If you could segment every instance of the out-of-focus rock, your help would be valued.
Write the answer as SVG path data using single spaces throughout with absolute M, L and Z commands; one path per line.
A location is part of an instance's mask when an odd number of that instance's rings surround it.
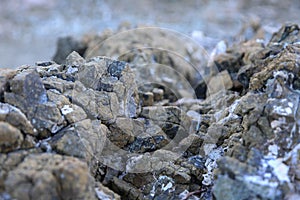
M 207 88 L 207 92 L 206 96 L 210 96 L 210 95 L 215 93 L 226 89 L 230 89 L 233 87 L 233 83 L 231 79 L 230 75 L 227 70 L 224 70 L 211 78 L 208 83 Z
M 269 46 L 273 45 L 275 43 L 284 45 L 289 44 L 291 44 L 299 42 L 299 31 L 300 29 L 298 25 L 296 24 L 289 23 L 284 25 L 283 25 L 279 31 L 273 34 L 273 35 L 268 45 Z
M 143 103 L 142 106 L 152 106 L 154 102 L 154 96 L 152 92 L 147 92 L 145 93 L 141 93 L 140 96 L 141 102 Z
M 117 58 L 133 64 L 137 69 L 138 73 L 143 72 L 138 68 L 143 66 L 145 63 L 153 65 L 152 71 L 158 71 L 162 72 L 169 68 L 174 68 L 174 70 L 185 77 L 192 83 L 191 85 L 195 86 L 200 77 L 199 70 L 192 66 L 200 66 L 204 65 L 206 61 L 205 56 L 205 52 L 200 48 L 193 41 L 186 37 L 173 31 L 151 27 L 141 27 L 139 28 L 113 34 L 104 41 L 102 36 L 91 41 L 88 46 L 84 56 L 88 58 L 101 55 L 109 56 L 113 58 Z M 144 79 L 139 79 L 140 76 L 137 76 L 139 82 L 164 79 L 164 77 L 169 78 L 170 73 L 157 73 L 157 77 L 149 76 Z M 177 77 L 177 81 L 176 85 L 182 84 L 179 76 L 174 73 Z
M 9 85 L 9 80 L 15 76 L 17 72 L 16 70 L 9 69 L 5 69 L 1 68 L 0 71 L 0 100 L 3 101 L 4 96 L 4 92 L 8 89 Z
M 56 52 L 53 58 L 53 61 L 60 64 L 64 64 L 67 57 L 71 52 L 75 51 L 79 53 L 81 55 L 83 55 L 87 47 L 86 46 L 83 42 L 75 39 L 73 37 L 67 36 L 68 37 L 63 37 L 58 39 L 57 43 L 57 47 Z
M 20 131 L 16 128 L 7 123 L 3 122 L 0 122 L 0 144 L 1 150 L 0 148 L 1 153 L 5 153 L 11 151 L 16 150 L 20 148 L 24 138 Z
M 121 199 L 119 195 L 113 192 L 113 191 L 99 183 L 97 183 L 97 185 L 95 189 L 97 197 L 100 200 L 119 200 Z

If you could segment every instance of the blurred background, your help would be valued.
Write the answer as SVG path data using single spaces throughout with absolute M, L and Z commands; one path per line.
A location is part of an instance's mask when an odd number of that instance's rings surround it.
M 296 0 L 220 0 L 187 0 L 189 1 L 172 0 L 83 0 L 0 0 L 0 67 L 13 68 L 25 64 L 33 64 L 37 61 L 46 61 L 51 59 L 55 52 L 56 48 L 56 42 L 58 38 L 69 35 L 78 38 L 87 33 L 98 33 L 108 28 L 115 31 L 121 22 L 130 22 L 131 26 L 142 25 L 152 25 L 172 29 L 188 35 L 202 34 L 215 41 L 230 38 L 239 32 L 244 24 L 251 20 L 257 20 L 263 25 L 266 30 L 275 31 L 280 27 L 282 23 L 289 22 L 299 23 L 300 0 Z

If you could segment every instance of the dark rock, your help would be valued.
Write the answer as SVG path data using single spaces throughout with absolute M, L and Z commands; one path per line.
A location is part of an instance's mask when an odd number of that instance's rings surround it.
M 288 43 L 291 44 L 298 42 L 299 42 L 299 33 L 300 29 L 298 25 L 296 24 L 289 23 L 282 26 L 279 31 L 274 33 L 268 45 L 270 46 L 274 44 L 272 43 L 279 43 L 284 44 L 284 45 Z
M 54 54 L 53 59 L 56 63 L 63 64 L 64 64 L 67 57 L 71 52 L 75 51 L 79 53 L 81 55 L 83 55 L 87 47 L 86 46 L 84 43 L 73 38 L 68 36 L 68 37 L 59 38 L 57 42 L 57 49 L 55 55 Z
M 154 96 L 152 92 L 147 92 L 145 93 L 140 93 L 140 99 L 142 103 L 142 106 L 152 106 L 154 103 Z
M 122 74 L 122 72 L 126 66 L 126 63 L 121 61 L 113 61 L 109 64 L 108 68 L 108 72 L 109 72 L 111 76 L 116 77 L 117 77 L 119 80 Z

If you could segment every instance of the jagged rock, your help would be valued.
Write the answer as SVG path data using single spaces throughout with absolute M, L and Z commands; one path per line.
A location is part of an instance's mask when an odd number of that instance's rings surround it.
M 45 137 L 49 135 L 49 133 L 56 133 L 64 123 L 64 120 L 59 110 L 55 104 L 48 101 L 47 94 L 41 79 L 38 74 L 34 69 L 26 69 L 15 76 L 10 82 L 10 86 L 11 92 L 6 92 L 4 96 L 5 102 L 15 106 L 19 108 L 27 117 L 30 121 L 34 128 L 35 128 L 40 132 L 39 135 L 41 137 Z M 28 88 L 32 88 L 29 91 Z
M 83 109 L 80 107 L 74 104 L 70 104 L 72 105 L 64 105 L 61 109 L 61 111 L 64 116 L 68 122 L 68 123 L 72 124 L 79 121 L 83 120 L 87 118 L 87 116 Z
M 25 66 L 16 70 L 0 70 L 0 152 L 0 199 L 7 199 L 57 199 L 118 199 L 119 195 L 125 199 L 282 199 L 294 198 L 300 189 L 299 154 L 299 100 L 300 96 L 299 61 L 299 29 L 297 25 L 285 25 L 274 35 L 269 43 L 257 39 L 263 26 L 255 23 L 242 30 L 240 34 L 247 34 L 236 44 L 227 47 L 224 41 L 218 43 L 207 64 L 202 52 L 185 42 L 179 42 L 160 31 L 148 32 L 144 29 L 137 34 L 131 31 L 109 38 L 114 32 L 105 32 L 100 36 L 92 36 L 81 41 L 88 49 L 84 56 L 98 55 L 119 56 L 119 61 L 106 57 L 96 57 L 86 60 L 74 51 L 66 58 L 64 66 L 51 62 L 39 62 L 34 66 Z M 176 53 L 180 52 L 184 59 L 158 48 L 144 48 L 143 47 L 160 47 L 165 46 Z M 187 61 L 198 63 L 204 69 L 194 69 Z M 144 46 L 134 41 L 143 39 Z M 195 99 L 196 95 L 203 99 Z M 102 45 L 98 45 L 108 38 Z
M 132 117 L 137 116 L 138 110 L 138 97 L 137 88 L 134 80 L 134 75 L 126 64 L 127 63 L 112 60 L 104 57 L 99 57 L 91 60 L 79 69 L 78 78 L 79 83 L 75 86 L 73 94 L 73 101 L 79 104 L 84 108 L 88 115 L 94 116 L 109 122 L 113 122 L 117 116 L 121 116 Z M 96 115 L 100 112 L 100 116 Z
M 18 164 L 8 171 L 4 183 L 5 195 L 10 198 L 23 199 L 56 199 L 60 198 L 67 199 L 97 199 L 95 193 L 94 186 L 94 182 L 92 178 L 89 174 L 87 165 L 83 162 L 75 158 L 51 154 L 33 154 L 25 156 L 22 160 L 16 161 Z
M 75 123 L 67 127 L 62 131 L 55 135 L 50 141 L 51 147 L 52 145 L 53 150 L 61 154 L 66 155 L 82 158 L 89 162 L 96 156 L 97 157 L 101 153 L 105 143 L 106 138 L 109 132 L 106 126 L 102 124 L 99 120 L 93 120 L 87 119 Z
M 135 127 L 139 125 L 133 120 L 129 118 L 117 118 L 114 124 L 113 124 L 109 126 L 110 132 L 110 133 L 108 136 L 109 139 L 116 145 L 121 148 L 134 141 L 134 137 L 137 132 L 138 127 Z
M 268 45 L 270 46 L 274 44 L 275 43 L 284 45 L 288 43 L 291 44 L 299 42 L 299 31 L 300 29 L 298 25 L 296 24 L 289 23 L 284 25 L 283 25 L 278 32 L 275 32 L 270 40 Z

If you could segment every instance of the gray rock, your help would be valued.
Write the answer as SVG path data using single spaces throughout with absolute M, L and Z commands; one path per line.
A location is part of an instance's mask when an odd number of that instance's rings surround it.
M 22 111 L 15 107 L 8 104 L 2 103 L 0 101 L 0 121 L 4 121 L 8 123 L 9 123 L 23 132 L 23 133 L 32 135 L 36 136 L 37 135 L 37 131 L 35 130 L 30 122 L 26 117 Z
M 5 102 L 6 102 L 19 108 L 27 117 L 30 121 L 34 128 L 36 128 L 39 132 L 39 137 L 47 137 L 51 133 L 55 133 L 64 125 L 64 120 L 59 110 L 55 104 L 48 101 L 47 94 L 41 79 L 37 73 L 34 69 L 29 69 L 23 71 L 14 77 L 10 82 L 11 91 L 10 93 L 6 92 L 5 95 Z

